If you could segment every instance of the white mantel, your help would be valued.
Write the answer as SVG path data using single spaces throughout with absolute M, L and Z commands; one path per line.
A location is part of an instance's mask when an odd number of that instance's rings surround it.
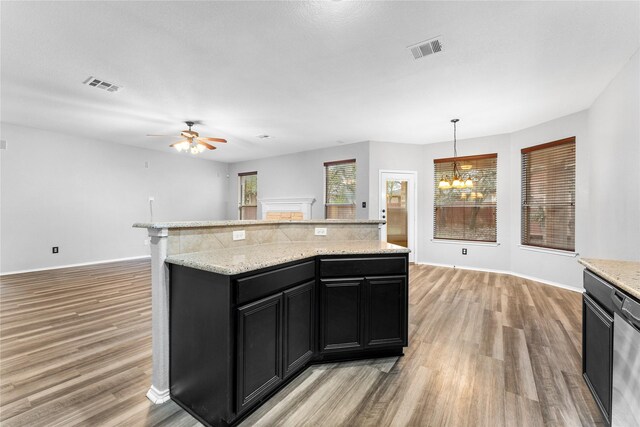
M 261 219 L 267 219 L 267 212 L 302 212 L 304 221 L 305 220 L 311 219 L 312 213 L 312 205 L 315 201 L 315 198 L 311 197 L 305 198 L 265 198 L 259 199 L 261 206 Z

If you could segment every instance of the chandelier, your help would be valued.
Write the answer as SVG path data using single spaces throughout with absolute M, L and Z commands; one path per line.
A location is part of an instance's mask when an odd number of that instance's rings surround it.
M 459 167 L 457 160 L 457 150 L 456 129 L 456 125 L 459 119 L 452 119 L 451 121 L 454 127 L 454 145 L 453 168 L 453 176 L 451 180 L 448 175 L 443 174 L 439 183 L 438 188 L 441 190 L 447 190 L 452 188 L 456 189 L 473 188 L 473 182 L 470 176 L 460 174 Z

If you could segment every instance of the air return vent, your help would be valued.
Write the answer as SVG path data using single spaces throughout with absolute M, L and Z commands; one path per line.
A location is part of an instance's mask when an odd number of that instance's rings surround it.
M 96 78 L 92 76 L 90 76 L 82 83 L 96 88 L 105 90 L 109 92 L 115 92 L 121 89 L 121 87 L 104 81 Z
M 415 60 L 417 60 L 426 56 L 437 53 L 442 52 L 443 48 L 442 38 L 439 35 L 438 37 L 421 42 L 415 45 L 409 46 Z

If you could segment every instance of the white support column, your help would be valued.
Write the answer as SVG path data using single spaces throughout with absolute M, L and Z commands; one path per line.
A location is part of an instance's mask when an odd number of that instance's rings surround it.
M 168 229 L 148 228 L 151 246 L 152 312 L 152 384 L 146 396 L 155 404 L 161 404 L 170 399 L 169 388 L 169 272 L 165 262 L 167 255 L 167 245 Z

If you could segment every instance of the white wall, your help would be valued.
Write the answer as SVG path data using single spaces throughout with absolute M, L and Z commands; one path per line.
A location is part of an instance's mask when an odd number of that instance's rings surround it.
M 369 142 L 362 142 L 353 144 L 339 145 L 328 148 L 230 164 L 229 171 L 229 201 L 227 215 L 229 219 L 238 219 L 238 173 L 254 171 L 258 171 L 258 199 L 267 198 L 294 197 L 312 197 L 316 200 L 312 206 L 312 219 L 324 219 L 324 162 L 356 158 L 356 192 L 357 202 L 356 216 L 359 220 L 368 218 L 369 208 L 362 208 L 362 202 L 368 202 L 369 192 Z M 258 214 L 260 218 L 260 205 Z
M 226 211 L 227 164 L 86 139 L 57 133 L 10 125 L 2 123 L 1 128 L 2 139 L 8 142 L 8 149 L 0 151 L 1 180 L 0 219 L 0 269 L 1 273 L 105 260 L 148 255 L 149 247 L 145 246 L 146 230 L 131 228 L 133 222 L 150 220 L 148 196 L 154 196 L 154 220 L 185 220 L 224 219 Z M 52 246 L 59 246 L 60 253 L 55 255 L 51 253 Z M 145 168 L 145 161 L 150 162 L 150 168 Z
M 590 202 L 588 207 L 590 244 L 583 249 L 585 256 L 640 261 L 640 191 L 638 187 L 640 164 L 640 51 L 636 51 L 629 62 L 614 79 L 591 106 L 588 116 L 588 129 L 590 141 L 589 156 L 585 159 L 589 173 Z
M 590 173 L 587 163 L 590 153 L 590 140 L 587 130 L 588 111 L 581 112 L 554 120 L 511 134 L 511 198 L 509 214 L 511 221 L 511 271 L 524 275 L 582 289 L 582 266 L 578 263 L 576 258 L 550 252 L 537 252 L 520 246 L 521 208 L 520 184 L 521 180 L 521 149 L 573 136 L 576 136 L 576 194 L 575 251 L 581 256 L 589 246 L 588 237 L 589 230 L 598 224 L 591 224 L 587 217 L 590 205 L 589 200 L 589 192 Z
M 426 200 L 422 203 L 423 209 L 420 215 L 428 226 L 428 231 L 422 236 L 420 253 L 422 262 L 498 270 L 509 270 L 510 256 L 510 216 L 508 207 L 511 199 L 511 180 L 509 140 L 509 135 L 497 135 L 489 137 L 463 140 L 458 140 L 458 155 L 463 156 L 497 153 L 497 245 L 486 244 L 450 243 L 437 242 L 433 240 L 433 209 L 435 189 L 434 184 L 434 159 L 450 157 L 453 155 L 453 144 L 449 142 L 445 143 L 429 144 L 424 147 L 427 183 L 425 192 Z M 468 250 L 468 255 L 462 255 L 462 247 Z

